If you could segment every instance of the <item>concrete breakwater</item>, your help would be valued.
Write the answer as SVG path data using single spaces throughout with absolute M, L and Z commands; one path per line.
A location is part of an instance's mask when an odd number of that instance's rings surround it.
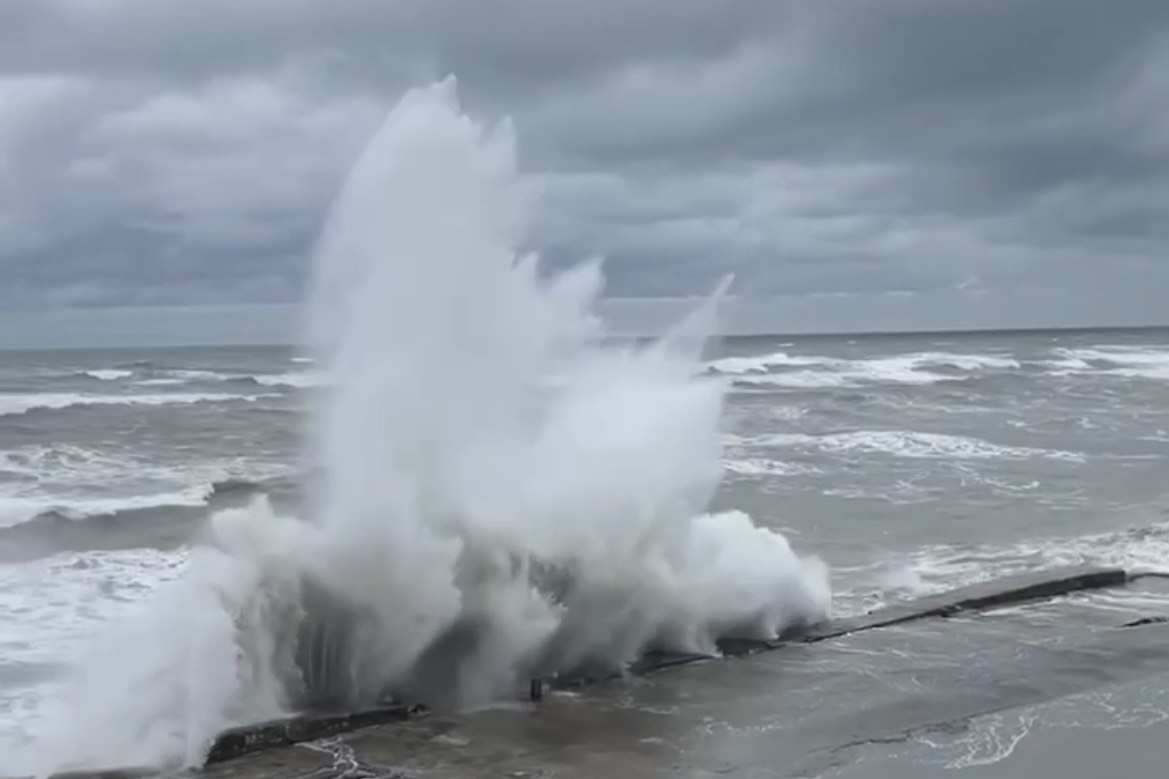
M 1115 568 L 1074 567 L 1001 578 L 885 607 L 866 613 L 800 629 L 768 642 L 727 637 L 718 645 L 723 658 L 746 657 L 790 647 L 803 646 L 921 620 L 938 619 L 1052 599 L 1078 592 L 1125 586 L 1137 579 L 1163 575 L 1149 572 L 1132 572 Z M 391 702 L 350 712 L 314 711 L 290 718 L 240 727 L 222 733 L 209 750 L 206 769 L 252 754 L 333 738 L 372 727 L 391 735 L 395 724 L 434 716 L 421 706 Z M 719 658 L 708 655 L 649 652 L 623 672 L 636 677 L 702 662 L 717 662 Z M 580 673 L 539 680 L 539 690 L 571 690 L 614 679 L 621 674 L 594 674 Z M 161 775 L 156 769 L 130 768 L 111 771 L 59 774 L 53 779 L 126 779 Z M 1157 616 L 1117 624 L 1117 628 L 1139 627 L 1160 621 Z

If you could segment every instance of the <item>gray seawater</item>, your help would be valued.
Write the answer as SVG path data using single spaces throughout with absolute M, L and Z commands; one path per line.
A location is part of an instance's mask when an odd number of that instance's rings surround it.
M 729 339 L 717 345 L 709 367 L 733 380 L 726 416 L 726 477 L 715 508 L 737 508 L 786 533 L 795 548 L 821 556 L 832 568 L 837 612 L 845 613 L 999 575 L 1086 562 L 1169 569 L 1169 331 L 1123 331 Z M 296 511 L 300 502 L 302 410 L 314 384 L 311 365 L 296 361 L 289 348 L 265 348 L 0 352 L 0 753 L 34 719 L 45 692 L 97 628 L 139 606 L 158 584 L 180 575 L 184 552 L 211 513 L 265 492 L 281 510 Z M 965 712 L 982 724 L 906 747 L 880 749 L 879 760 L 853 756 L 817 767 L 854 775 L 911 775 L 910 766 L 985 768 L 1013 755 L 1031 776 L 1044 762 L 1018 733 L 1037 732 L 1031 699 L 1020 699 L 1017 714 Z M 1141 688 L 1130 708 L 1064 701 L 1047 719 L 1096 720 L 1111 733 L 1121 722 L 1149 727 L 1169 705 Z M 1096 595 L 1089 624 L 1103 612 L 1169 614 L 1169 601 L 1153 590 Z M 848 707 L 863 686 L 836 683 L 808 687 L 824 707 Z M 844 649 L 836 661 L 869 668 Z M 947 652 L 921 638 L 920 653 Z M 1019 719 L 1008 735 L 1002 717 Z

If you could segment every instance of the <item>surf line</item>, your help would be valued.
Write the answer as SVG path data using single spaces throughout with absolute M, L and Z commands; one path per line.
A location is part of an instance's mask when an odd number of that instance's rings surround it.
M 967 612 L 979 612 L 1031 602 L 1049 600 L 1078 592 L 1125 586 L 1134 581 L 1148 577 L 1169 578 L 1169 572 L 1078 566 L 1003 577 L 876 609 L 867 613 L 793 630 L 770 641 L 727 637 L 718 642 L 719 655 L 651 651 L 620 673 L 601 675 L 574 674 L 530 681 L 529 697 L 538 702 L 546 689 L 569 689 L 619 678 L 624 675 L 642 675 L 683 665 L 722 658 L 746 656 L 802 643 L 816 643 L 856 633 L 931 618 L 944 618 Z M 407 720 L 427 714 L 423 706 L 394 703 L 358 711 L 337 713 L 311 713 L 230 729 L 218 735 L 209 751 L 204 765 L 220 763 L 260 751 L 312 741 L 371 726 Z M 48 779 L 142 779 L 161 775 L 159 769 L 127 768 L 95 772 L 73 771 L 54 775 Z M 1163 622 L 1165 617 L 1151 617 L 1118 626 L 1128 628 Z

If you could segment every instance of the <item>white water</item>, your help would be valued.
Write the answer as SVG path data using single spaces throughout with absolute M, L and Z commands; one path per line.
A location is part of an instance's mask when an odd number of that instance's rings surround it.
M 830 601 L 827 571 L 818 561 L 798 559 L 780 534 L 756 527 L 744 513 L 704 514 L 719 479 L 723 381 L 701 375 L 701 344 L 718 300 L 710 301 L 659 343 L 638 352 L 601 348 L 598 322 L 590 313 L 603 281 L 595 262 L 542 282 L 533 259 L 515 260 L 524 225 L 509 124 L 486 129 L 459 112 L 453 79 L 406 95 L 368 146 L 339 196 L 320 247 L 310 308 L 311 357 L 326 380 L 312 421 L 308 457 L 322 467 L 309 522 L 276 518 L 265 503 L 216 517 L 211 545 L 193 551 L 187 570 L 128 625 L 119 625 L 91 652 L 17 771 L 201 761 L 213 736 L 227 726 L 278 714 L 309 693 L 359 706 L 390 690 L 435 704 L 468 705 L 511 693 L 531 670 L 567 670 L 584 661 L 618 667 L 650 647 L 711 651 L 719 634 L 771 636 L 789 624 L 826 617 Z M 337 652 L 295 661 L 296 630 L 305 619 Z

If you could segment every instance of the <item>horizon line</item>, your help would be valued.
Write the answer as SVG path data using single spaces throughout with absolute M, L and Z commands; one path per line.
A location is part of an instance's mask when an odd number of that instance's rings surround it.
M 1053 326 L 1013 327 L 979 327 L 959 329 L 937 329 L 859 330 L 784 332 L 713 333 L 708 340 L 781 339 L 785 338 L 808 339 L 843 338 L 947 337 L 979 335 L 1001 336 L 1046 334 L 1133 333 L 1152 331 L 1169 331 L 1169 324 L 1149 324 L 1145 325 Z M 297 348 L 304 345 L 294 340 L 245 342 L 243 343 L 193 343 L 154 345 L 46 346 L 0 346 L 0 353 L 15 352 L 123 351 L 146 351 L 162 349 L 226 349 Z M 608 333 L 607 339 L 630 340 L 653 339 L 658 333 L 630 333 Z

